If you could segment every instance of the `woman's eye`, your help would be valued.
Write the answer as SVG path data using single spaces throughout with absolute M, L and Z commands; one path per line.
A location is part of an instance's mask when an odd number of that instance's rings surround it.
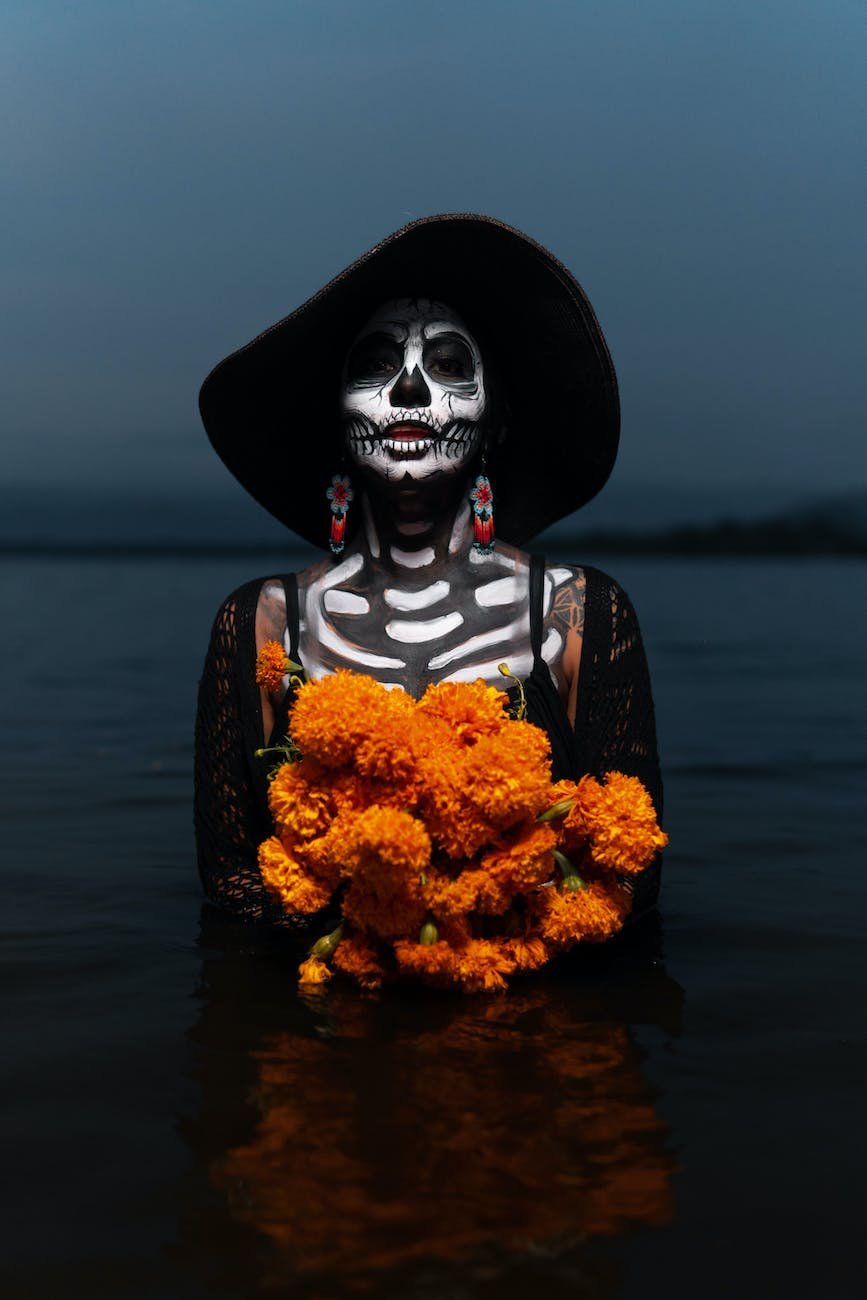
M 454 338 L 445 341 L 438 340 L 425 350 L 425 369 L 432 375 L 449 381 L 462 382 L 472 381 L 475 373 L 475 366 L 472 355 L 462 340 Z
M 349 382 L 360 383 L 387 379 L 397 373 L 402 363 L 402 354 L 391 340 L 381 338 L 377 340 L 366 340 L 360 344 L 350 356 L 347 368 Z

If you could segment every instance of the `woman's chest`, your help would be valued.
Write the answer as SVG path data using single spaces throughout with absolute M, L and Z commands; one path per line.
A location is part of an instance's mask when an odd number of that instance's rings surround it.
M 318 676 L 344 668 L 367 673 L 388 685 L 400 686 L 417 696 L 434 680 L 471 681 L 481 678 L 494 685 L 505 685 L 498 666 L 504 662 L 515 676 L 527 676 L 533 661 L 528 580 L 526 572 L 489 563 L 456 579 L 445 574 L 395 574 L 372 570 L 341 577 L 338 569 L 304 590 L 300 604 L 299 655 L 309 675 Z

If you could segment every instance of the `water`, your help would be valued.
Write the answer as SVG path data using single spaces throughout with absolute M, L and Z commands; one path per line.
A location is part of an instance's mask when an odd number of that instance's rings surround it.
M 651 662 L 667 786 L 668 851 L 660 918 L 609 951 L 572 959 L 494 999 L 398 990 L 374 998 L 334 986 L 323 1002 L 298 998 L 292 945 L 203 911 L 194 869 L 190 816 L 190 737 L 197 677 L 212 615 L 224 594 L 254 571 L 249 562 L 5 560 L 1 572 L 7 624 L 3 655 L 5 745 L 0 770 L 4 833 L 4 1167 L 11 1184 L 3 1216 L 3 1294 L 30 1298 L 383 1297 L 619 1297 L 861 1295 L 865 964 L 863 938 L 867 847 L 864 565 L 852 561 L 622 561 L 609 564 L 639 607 Z M 275 555 L 260 571 L 292 567 Z

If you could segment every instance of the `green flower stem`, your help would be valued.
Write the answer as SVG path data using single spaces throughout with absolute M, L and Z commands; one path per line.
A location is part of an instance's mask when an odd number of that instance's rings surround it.
M 522 681 L 512 673 L 507 664 L 504 662 L 498 665 L 498 669 L 499 673 L 511 681 L 515 683 L 519 694 L 519 703 L 517 711 L 514 715 L 516 721 L 525 719 L 527 710 L 525 693 Z
M 566 816 L 574 806 L 575 799 L 564 799 L 559 801 L 549 808 L 537 816 L 536 821 L 542 823 L 560 819 Z
M 255 757 L 263 758 L 271 754 L 281 755 L 280 761 L 268 772 L 268 780 L 272 780 L 284 762 L 292 763 L 300 761 L 303 756 L 301 752 L 288 735 L 282 745 L 277 746 L 260 748 L 254 751 Z
M 557 849 L 553 849 L 552 854 L 562 874 L 564 886 L 571 891 L 575 892 L 585 887 L 585 882 L 578 874 L 573 864 L 567 856 Z
M 343 936 L 343 924 L 341 923 L 335 930 L 328 934 L 319 938 L 311 947 L 308 956 L 324 961 L 329 959 L 335 952 Z

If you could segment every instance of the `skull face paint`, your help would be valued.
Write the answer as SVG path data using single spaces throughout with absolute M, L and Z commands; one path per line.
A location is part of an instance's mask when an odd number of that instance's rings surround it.
M 342 409 L 349 453 L 356 464 L 391 479 L 421 480 L 439 474 L 461 472 L 472 459 L 481 442 L 486 403 L 483 362 L 477 343 L 456 313 L 446 305 L 429 299 L 399 299 L 386 302 L 368 321 L 353 344 L 343 370 Z

